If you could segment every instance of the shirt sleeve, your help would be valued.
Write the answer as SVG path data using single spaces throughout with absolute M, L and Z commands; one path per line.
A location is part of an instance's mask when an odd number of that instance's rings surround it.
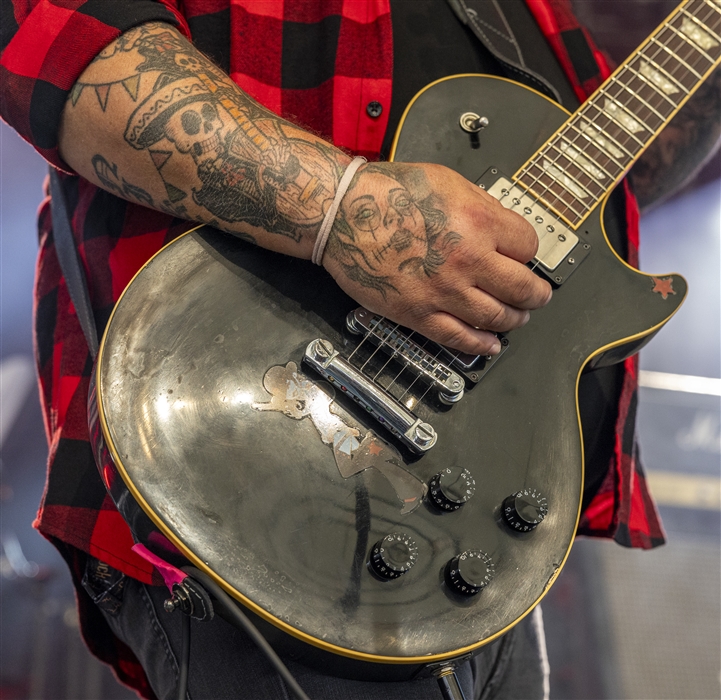
M 151 21 L 162 21 L 174 25 L 189 38 L 188 27 L 177 6 L 177 0 L 0 0 L 0 116 L 40 153 L 53 166 L 72 172 L 58 154 L 58 127 L 68 94 L 87 65 L 110 43 L 132 27 Z

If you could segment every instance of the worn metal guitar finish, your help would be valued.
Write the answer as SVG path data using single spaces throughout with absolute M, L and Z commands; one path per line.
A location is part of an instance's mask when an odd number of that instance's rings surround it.
M 325 272 L 310 263 L 258 249 L 206 226 L 180 237 L 151 259 L 127 288 L 113 314 L 102 343 L 90 405 L 94 440 L 105 483 L 138 539 L 160 555 L 172 558 L 174 548 L 215 579 L 306 662 L 322 656 L 325 672 L 398 680 L 479 650 L 529 613 L 551 586 L 568 555 L 577 525 L 583 485 L 583 456 L 576 393 L 582 370 L 620 361 L 637 351 L 677 310 L 687 291 L 681 276 L 650 277 L 631 268 L 609 247 L 601 221 L 608 192 L 649 139 L 639 131 L 651 118 L 643 111 L 630 123 L 609 101 L 596 103 L 600 116 L 581 111 L 572 117 L 542 95 L 503 79 L 472 75 L 444 79 L 421 91 L 407 110 L 393 150 L 395 160 L 443 162 L 530 219 L 543 239 L 537 269 L 557 286 L 552 302 L 506 338 L 499 359 L 458 357 L 356 307 Z M 620 102 L 610 88 L 598 98 Z M 458 119 L 471 111 L 479 116 L 462 125 Z M 572 145 L 559 147 L 559 133 Z M 589 146 L 579 155 L 582 136 Z

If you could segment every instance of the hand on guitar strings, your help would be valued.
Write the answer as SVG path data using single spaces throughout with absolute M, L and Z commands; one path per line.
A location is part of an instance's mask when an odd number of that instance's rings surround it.
M 342 289 L 364 306 L 445 345 L 473 354 L 495 354 L 501 346 L 493 332 L 511 331 L 528 323 L 530 312 L 550 302 L 552 287 L 525 266 L 537 252 L 538 240 L 534 229 L 522 217 L 505 209 L 498 201 L 448 167 L 432 164 L 370 163 L 360 168 L 342 200 L 322 262 Z

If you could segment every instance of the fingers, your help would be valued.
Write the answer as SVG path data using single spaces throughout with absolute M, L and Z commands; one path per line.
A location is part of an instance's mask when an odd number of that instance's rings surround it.
M 501 302 L 494 296 L 480 289 L 473 287 L 465 290 L 454 299 L 450 300 L 441 308 L 467 325 L 477 329 L 496 332 L 503 332 L 512 330 L 526 324 L 530 317 L 529 311 Z
M 550 300 L 552 296 L 552 286 L 533 272 L 525 265 L 497 253 L 488 255 L 486 264 L 478 276 L 477 286 L 500 301 L 518 309 L 531 310 L 545 306 Z
M 459 351 L 474 355 L 494 355 L 500 353 L 501 345 L 497 337 L 489 331 L 477 329 L 465 323 L 456 317 L 444 312 L 436 312 L 424 318 L 418 329 L 424 335 L 431 340 Z

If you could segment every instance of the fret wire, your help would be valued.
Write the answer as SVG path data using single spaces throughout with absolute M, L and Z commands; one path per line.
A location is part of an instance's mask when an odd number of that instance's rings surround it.
M 687 96 L 692 91 L 693 87 L 686 88 L 683 81 L 687 76 L 696 82 L 693 77 L 692 73 L 696 74 L 697 78 L 700 77 L 694 70 L 679 57 L 664 45 L 654 40 L 656 50 L 654 57 L 659 56 L 662 51 L 665 57 L 660 64 L 666 74 L 671 75 L 675 83 L 681 86 Z M 687 72 L 682 72 L 682 75 L 678 77 L 673 76 L 673 71 L 681 69 L 683 71 L 684 66 Z M 670 62 L 675 65 L 672 67 L 666 65 Z
M 527 167 L 522 172 L 520 176 L 513 181 L 516 184 L 522 185 L 527 196 L 531 198 L 535 203 L 544 208 L 548 205 L 546 202 L 542 200 L 542 196 L 532 189 L 532 185 L 522 181 L 525 174 L 532 179 L 534 183 L 539 181 L 539 178 L 531 174 L 531 167 Z M 546 172 L 534 161 L 531 165 L 532 168 L 535 165 L 541 172 L 541 178 Z M 566 208 L 570 208 L 554 193 L 553 196 L 561 201 Z M 545 190 L 543 191 L 548 191 L 549 187 L 544 184 Z
M 683 92 L 688 95 L 690 91 L 679 81 L 673 76 L 669 73 L 660 65 L 653 60 L 650 56 L 646 56 L 639 51 L 638 55 L 648 62 L 657 70 L 662 73 L 672 82 Z M 658 55 L 658 49 L 657 52 L 654 56 Z
M 679 106 L 667 95 L 651 81 L 647 78 L 641 73 L 630 65 L 630 62 L 626 68 L 633 73 L 635 77 L 643 82 L 647 85 L 652 89 L 660 96 L 670 104 L 671 104 L 674 109 Z
M 648 138 L 642 133 L 644 145 L 650 141 L 656 134 L 657 130 L 653 128 L 643 120 L 641 118 L 633 107 L 631 107 L 631 101 L 635 98 L 641 102 L 650 109 L 653 109 L 633 91 L 622 83 L 619 82 L 621 89 L 627 91 L 632 97 L 623 102 L 620 98 L 621 93 L 616 97 L 613 98 L 624 108 L 627 113 L 631 114 L 633 118 L 640 122 L 650 134 Z M 654 110 L 652 110 L 662 122 L 661 128 L 666 119 Z
M 585 191 L 589 196 L 595 200 L 594 204 L 599 201 L 597 197 L 575 177 L 571 174 L 569 172 L 567 168 L 561 168 L 563 174 L 571 179 L 577 186 Z M 557 147 L 556 148 L 555 143 L 549 144 L 548 149 L 554 148 L 560 154 L 553 163 L 558 163 L 558 158 L 565 157 L 573 164 L 573 160 Z M 598 184 L 602 187 L 599 182 Z
M 625 166 L 624 166 L 612 155 L 596 142 L 589 136 L 583 132 L 580 128 L 576 126 L 574 122 L 571 122 L 568 126 L 569 129 L 573 129 L 577 134 L 585 139 L 589 144 L 597 149 L 611 161 L 623 172 Z M 613 178 L 613 177 L 609 172 L 609 176 Z M 572 142 L 577 144 L 577 141 Z
M 537 201 L 544 198 L 545 193 L 550 192 L 555 200 L 560 201 L 564 208 L 573 212 L 577 216 L 582 216 L 580 213 L 575 211 L 572 206 L 568 205 L 562 197 L 551 190 L 551 187 L 553 183 L 558 184 L 564 191 L 573 196 L 565 187 L 548 173 L 535 161 L 530 165 L 537 167 L 540 173 L 537 177 L 533 175 L 530 167 L 525 170 L 525 174 L 533 181 L 529 183 L 523 181 L 524 174 L 517 180 L 522 183 L 527 189 L 527 191 L 533 193 Z M 547 175 L 552 182 L 551 185 L 546 185 L 539 180 L 543 175 Z M 542 188 L 541 192 L 537 192 L 534 188 L 535 184 L 540 184 Z M 554 206 L 550 198 L 547 202 L 549 206 Z
M 566 142 L 570 147 L 577 148 L 582 155 L 587 156 L 598 169 L 602 170 L 605 175 L 613 180 L 613 176 L 604 167 L 599 164 L 597 160 L 588 154 L 581 146 L 580 150 L 577 143 L 572 141 L 566 136 L 565 131 L 558 134 L 558 139 Z M 597 181 L 595 182 L 604 189 L 606 187 Z M 591 176 L 594 181 L 595 179 Z
M 598 125 L 598 118 L 603 116 L 609 119 L 608 115 L 598 106 L 595 101 L 586 104 L 578 117 L 585 118 L 592 126 L 596 127 L 603 137 L 609 140 L 627 155 L 629 159 L 633 159 L 634 155 L 614 136 L 609 133 L 603 128 Z M 592 117 L 587 115 L 591 108 L 596 109 L 596 115 Z
M 608 130 L 599 126 L 598 121 L 601 117 L 605 117 L 610 123 L 615 123 L 615 120 L 610 117 L 601 107 L 596 100 L 589 102 L 582 111 L 581 115 L 586 117 L 590 124 L 598 129 L 603 137 L 607 138 L 617 146 L 632 160 L 634 155 L 617 137 L 612 135 Z M 592 117 L 587 116 L 591 109 L 596 109 L 596 114 Z M 622 133 L 628 135 L 628 133 L 625 129 L 621 128 Z
M 561 215 L 566 216 L 562 211 L 567 210 L 580 220 L 584 215 L 576 211 L 569 205 L 558 195 L 551 190 L 549 185 L 545 185 L 541 183 L 538 177 L 534 177 L 529 171 L 526 173 L 529 177 L 534 178 L 534 182 L 541 184 L 544 192 L 550 192 L 553 197 L 544 199 L 543 195 L 534 190 L 532 185 L 525 183 L 522 178 L 518 178 L 517 183 L 523 185 L 526 190 L 526 195 L 528 196 L 538 204 L 542 206 L 546 206 L 555 207 Z M 538 166 L 541 171 L 541 177 L 547 173 Z M 560 203 L 560 206 L 554 203 L 554 200 Z M 550 175 L 548 178 L 555 181 Z
M 712 0 L 703 0 L 708 7 L 714 12 L 718 12 L 721 17 L 721 6 L 717 6 Z
M 642 147 L 646 144 L 634 134 L 628 130 L 608 112 L 607 112 L 596 103 L 595 107 L 612 122 L 625 134 L 633 139 Z M 602 95 L 616 103 L 622 108 L 624 107 L 614 99 L 606 93 L 607 88 L 601 88 L 598 97 Z M 646 130 L 652 133 L 653 132 L 645 123 L 641 122 Z
M 645 143 L 610 114 L 601 108 L 599 100 L 595 99 L 578 112 L 576 116 L 538 156 L 522 170 L 519 180 L 532 194 L 540 198 L 549 197 L 559 203 L 552 206 L 566 209 L 581 218 L 584 214 L 577 210 L 578 205 L 587 211 L 591 208 L 564 186 L 562 182 L 542 167 L 541 162 L 544 157 L 557 166 L 559 158 L 564 156 L 584 175 L 593 183 L 606 190 L 591 174 L 560 149 L 558 144 L 563 141 L 572 145 L 579 145 L 581 153 L 589 157 L 592 163 L 614 180 L 613 176 L 591 156 L 578 141 L 579 134 L 584 138 L 586 144 L 592 146 L 623 172 L 626 167 L 580 128 L 584 121 L 597 129 L 610 144 L 614 144 L 632 160 L 636 157 L 614 136 L 597 124 L 602 115 L 622 133 L 643 147 Z M 687 62 L 693 60 L 692 56 L 681 57 L 673 50 L 662 43 L 654 36 L 634 57 L 647 62 L 666 77 L 686 95 L 692 91 L 681 82 L 684 77 L 676 77 L 671 71 L 683 67 L 693 76 L 700 80 L 701 74 Z M 634 89 L 619 80 L 620 88 L 631 96 L 625 100 L 620 95 L 613 97 L 608 93 L 608 88 L 602 88 L 596 97 L 604 97 L 624 108 L 628 108 L 630 100 L 636 99 L 665 123 L 667 119 Z M 677 109 L 677 104 L 642 75 L 631 64 L 633 58 L 626 63 L 618 77 L 625 75 L 638 78 L 656 94 Z M 671 23 L 666 23 L 662 29 L 668 29 L 691 50 L 696 48 L 695 43 L 688 41 Z M 575 177 L 566 170 L 560 168 L 568 178 L 597 201 L 597 197 Z M 654 136 L 656 132 L 631 109 L 625 109 L 639 121 L 650 135 Z M 703 51 L 698 50 L 700 57 L 713 61 Z M 573 204 L 566 203 L 563 194 L 572 198 Z M 556 149 L 557 157 L 551 157 L 550 148 Z M 589 107 L 594 107 L 597 111 L 591 117 Z M 548 179 L 548 185 L 542 180 L 544 173 Z M 531 172 L 534 167 L 538 168 L 536 176 Z M 682 16 L 678 12 L 670 21 Z M 560 195 L 553 189 L 554 185 L 561 191 Z M 569 136 L 572 129 L 575 134 L 572 140 Z M 689 14 L 682 7 L 683 14 Z M 675 61 L 672 69 L 669 64 Z M 710 13 L 716 12 L 715 6 Z M 705 6 L 708 0 L 703 0 Z
M 717 41 L 721 42 L 721 38 L 712 28 L 708 26 L 691 13 L 684 9 L 686 8 L 681 7 L 680 12 L 687 16 L 689 20 L 695 23 L 701 29 L 713 35 L 713 36 Z M 710 56 L 707 57 L 713 61 Z
M 684 67 L 689 71 L 693 70 L 686 64 L 672 51 L 664 43 L 659 42 L 654 36 L 646 47 L 650 49 L 652 46 L 655 50 L 654 57 L 657 57 L 664 69 L 668 68 L 665 72 L 669 75 L 673 76 L 674 72 Z M 673 78 L 678 82 L 682 82 L 683 76 L 680 78 Z
M 605 129 L 599 126 L 596 119 L 603 114 L 608 119 L 608 115 L 596 105 L 594 100 L 583 107 L 582 109 L 573 120 L 570 125 L 584 136 L 590 143 L 595 144 L 591 137 L 585 134 L 582 129 L 579 128 L 574 124 L 579 121 L 584 121 L 596 128 L 601 136 L 612 142 L 625 152 L 630 159 L 634 157 L 617 139 L 606 133 Z M 605 153 L 623 170 L 626 166 L 620 163 L 613 158 L 603 149 L 597 146 L 601 150 Z M 588 111 L 592 106 L 598 113 L 592 117 L 588 115 Z M 526 170 L 530 168 L 532 162 Z
M 523 183 L 539 198 L 543 198 L 549 190 L 554 198 L 560 202 L 568 209 L 580 219 L 592 208 L 580 202 L 587 211 L 583 212 L 578 211 L 572 206 L 567 204 L 564 199 L 551 189 L 553 183 L 556 184 L 573 197 L 575 202 L 579 202 L 577 198 L 563 186 L 564 185 L 544 170 L 538 162 L 537 157 L 529 166 L 525 168 L 519 179 L 523 178 L 524 174 L 531 178 L 531 183 Z M 615 143 L 632 158 L 631 154 L 614 138 L 610 137 L 606 134 L 605 130 L 598 126 L 595 120 L 600 114 L 604 114 L 595 103 L 587 106 L 594 106 L 598 112 L 597 116 L 589 117 L 586 109 L 578 115 L 578 119 L 583 119 L 597 128 L 601 135 Z M 547 185 L 539 180 L 545 173 L 552 182 L 552 185 Z M 589 136 L 572 124 L 573 128 L 583 135 L 590 143 L 594 143 Z M 533 166 L 538 167 L 540 174 L 535 177 L 530 171 Z M 533 187 L 540 182 L 543 191 L 537 192 Z M 614 160 L 623 172 L 625 168 L 620 164 Z M 547 204 L 554 206 L 550 200 Z M 539 158 L 545 154 L 540 153 Z
M 569 190 L 558 180 L 549 173 L 538 161 L 545 156 L 549 156 L 548 151 L 554 145 L 549 143 L 532 164 L 538 168 L 541 173 L 537 176 L 533 176 L 530 172 L 530 168 L 526 169 L 527 174 L 533 179 L 532 183 L 526 185 L 531 188 L 536 184 L 540 182 L 540 178 L 545 174 L 566 193 L 572 197 L 574 201 L 579 203 L 589 211 L 591 208 L 580 202 L 578 197 Z M 582 213 L 578 212 L 569 205 L 559 196 L 551 190 L 551 185 L 546 185 L 540 183 L 543 187 L 543 192 L 538 192 L 534 191 L 537 197 L 543 197 L 546 192 L 551 191 L 557 199 L 562 202 L 578 215 L 581 217 Z M 557 158 L 550 161 L 552 165 L 557 165 Z
M 707 14 L 702 21 L 708 27 L 707 21 L 711 19 L 716 21 L 721 20 L 721 6 L 716 7 L 705 2 L 704 6 L 707 11 Z M 700 2 L 704 2 L 704 0 L 699 0 Z
M 666 47 L 653 36 L 650 41 L 654 42 L 654 43 L 659 45 L 663 50 L 684 66 L 699 79 L 703 76 L 700 74 L 687 63 L 672 51 Z
M 689 37 L 684 34 L 679 30 L 671 24 L 665 25 L 678 36 L 688 46 L 695 50 L 704 58 L 712 64 L 714 63 L 714 59 L 713 59 L 699 46 Z
M 551 143 L 523 170 L 519 179 L 520 180 L 526 175 L 531 179 L 530 183 L 523 182 L 540 199 L 544 198 L 548 192 L 565 207 L 574 213 L 577 217 L 581 218 L 591 210 L 592 206 L 587 205 L 569 190 L 558 180 L 545 170 L 538 161 L 544 156 L 548 156 L 548 149 L 555 145 Z M 586 210 L 581 212 L 567 203 L 564 199 L 551 189 L 554 183 L 558 185 L 562 190 L 572 197 L 574 201 L 582 206 Z M 551 181 L 551 184 L 544 184 L 541 179 L 545 173 Z M 539 175 L 535 176 L 531 173 L 531 169 L 535 166 L 539 171 Z M 541 184 L 541 191 L 537 191 L 534 186 Z M 596 204 L 598 200 L 595 196 L 591 195 L 595 201 L 592 205 Z M 551 164 L 556 164 L 558 159 L 554 159 Z M 547 204 L 554 206 L 550 200 Z M 590 117 L 587 121 L 591 122 Z M 599 130 L 603 133 L 603 129 Z
M 678 103 L 662 90 L 662 88 L 653 82 L 636 68 L 631 64 L 636 61 L 636 56 L 634 59 L 629 61 L 625 69 L 631 73 L 632 73 L 632 79 L 636 78 L 653 91 L 653 94 L 659 96 L 666 102 L 671 105 L 672 111 L 678 107 Z M 644 58 L 640 58 L 641 63 L 646 62 L 648 65 L 648 60 Z M 662 117 L 665 119 L 668 117 Z
M 704 29 L 708 30 L 721 40 L 721 36 L 718 31 L 721 31 L 721 26 L 717 27 L 710 24 L 713 20 L 721 20 L 721 6 L 719 7 L 710 6 L 702 0 L 697 0 L 702 3 L 703 8 L 707 11 L 703 18 L 700 16 L 700 12 L 692 13 L 684 8 L 683 11 L 688 14 L 704 27 Z
M 665 117 L 661 114 L 636 93 L 636 92 L 626 85 L 619 80 L 616 84 L 619 84 L 624 89 L 628 92 L 634 97 L 641 102 L 650 110 L 654 113 L 663 121 L 665 121 Z M 655 133 L 655 129 L 647 128 L 652 134 Z M 624 67 L 624 71 L 626 71 L 628 67 Z M 623 71 L 619 76 L 623 74 Z
M 546 192 L 550 192 L 554 198 L 563 204 L 563 207 L 570 210 L 578 217 L 582 217 L 592 209 L 584 204 L 570 191 L 559 181 L 544 169 L 536 162 L 536 166 L 541 173 L 534 177 L 528 170 L 528 174 L 533 180 L 533 184 L 524 183 L 535 195 L 539 199 L 543 199 Z M 575 209 L 572 203 L 568 203 L 558 194 L 551 189 L 553 184 L 557 185 L 561 188 L 562 192 L 567 194 L 572 198 L 574 203 L 580 204 L 587 210 L 584 212 L 580 212 Z M 552 181 L 550 185 L 543 184 L 540 180 L 545 175 Z M 532 186 L 539 182 L 543 188 L 542 192 L 535 191 Z M 552 202 L 548 201 L 549 206 L 553 206 Z
M 540 207 L 544 209 L 549 205 L 538 195 L 536 191 L 528 188 L 526 190 L 526 195 L 531 199 Z M 540 259 L 533 267 L 532 270 L 540 263 Z M 517 180 L 516 183 L 521 184 L 525 184 Z M 578 213 L 577 216 L 581 216 Z

